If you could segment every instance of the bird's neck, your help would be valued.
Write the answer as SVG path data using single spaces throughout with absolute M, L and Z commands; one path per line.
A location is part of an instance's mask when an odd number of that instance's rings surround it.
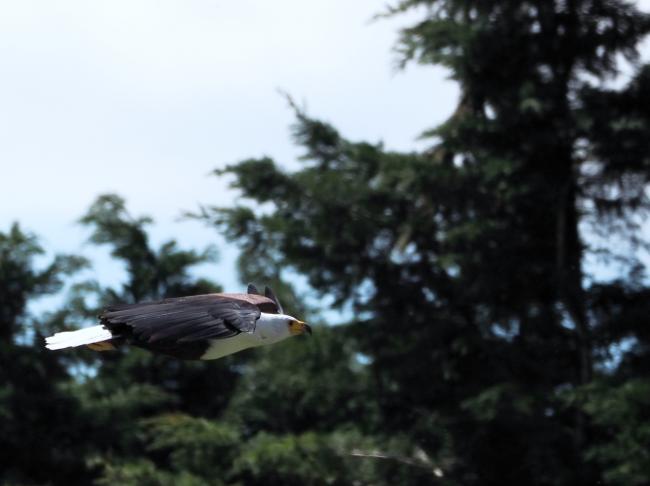
M 288 328 L 286 316 L 275 314 L 261 313 L 261 315 L 257 322 L 254 334 L 267 345 L 290 337 L 290 333 Z

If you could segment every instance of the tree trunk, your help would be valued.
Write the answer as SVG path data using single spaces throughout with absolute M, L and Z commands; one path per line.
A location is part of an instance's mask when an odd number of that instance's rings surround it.
M 579 222 L 576 206 L 577 190 L 571 174 L 563 190 L 558 207 L 557 222 L 557 268 L 559 296 L 574 327 L 577 357 L 576 386 L 584 385 L 592 381 L 593 365 L 590 334 L 584 295 L 582 266 L 583 250 L 578 227 Z M 580 451 L 585 439 L 585 417 L 582 412 L 576 411 L 576 450 Z

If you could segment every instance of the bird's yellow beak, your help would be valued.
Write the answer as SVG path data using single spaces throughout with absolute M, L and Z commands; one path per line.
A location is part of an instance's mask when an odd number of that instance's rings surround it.
M 290 330 L 291 335 L 301 335 L 306 333 L 310 335 L 312 334 L 312 330 L 310 326 L 304 322 L 299 320 L 294 320 L 289 324 Z

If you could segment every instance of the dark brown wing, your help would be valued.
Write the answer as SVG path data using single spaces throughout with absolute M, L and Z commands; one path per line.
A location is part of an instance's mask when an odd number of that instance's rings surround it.
M 166 299 L 161 301 L 108 307 L 100 317 L 102 323 L 115 334 L 120 334 L 137 344 L 156 344 L 171 343 L 180 344 L 232 337 L 242 332 L 253 332 L 260 313 L 258 306 L 246 301 L 233 299 L 217 294 Z
M 276 302 L 270 298 L 266 296 L 248 293 L 249 294 L 239 293 L 225 293 L 221 294 L 213 294 L 234 300 L 245 302 L 257 306 L 261 312 L 278 314 L 281 313 Z

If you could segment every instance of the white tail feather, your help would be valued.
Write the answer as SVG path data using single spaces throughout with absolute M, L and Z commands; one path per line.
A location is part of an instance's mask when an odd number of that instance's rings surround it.
M 111 339 L 113 337 L 110 331 L 102 325 L 95 326 L 74 331 L 56 333 L 55 335 L 46 338 L 46 349 L 54 350 L 94 343 Z

